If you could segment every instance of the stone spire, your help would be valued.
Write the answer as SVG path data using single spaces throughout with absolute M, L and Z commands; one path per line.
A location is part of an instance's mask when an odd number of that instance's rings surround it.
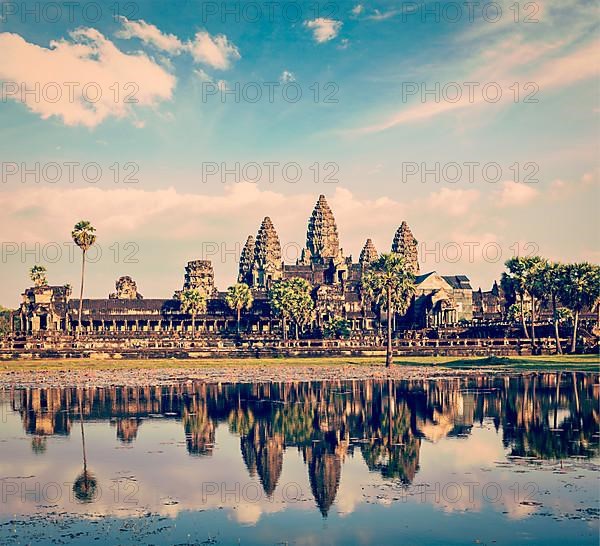
M 369 265 L 378 258 L 378 253 L 370 237 L 366 242 L 361 252 L 359 262 L 361 269 L 365 269 Z
M 280 241 L 276 231 L 270 218 L 266 216 L 260 227 L 255 244 L 253 273 L 255 286 L 268 288 L 269 281 L 280 279 L 282 274 L 282 255 Z
M 207 260 L 195 260 L 188 262 L 185 268 L 185 272 L 183 290 L 199 290 L 201 294 L 208 298 L 213 297 L 215 293 L 214 276 L 214 271 L 211 261 Z
M 341 255 L 338 232 L 335 220 L 331 210 L 324 195 L 320 196 L 309 221 L 307 233 L 307 247 L 305 253 L 305 261 L 322 262 L 329 259 L 333 259 L 338 260 Z
M 116 292 L 109 294 L 109 299 L 121 299 L 128 300 L 143 299 L 142 295 L 138 293 L 137 288 L 136 282 L 129 276 L 122 276 L 115 282 Z
M 418 261 L 418 255 L 417 242 L 410 229 L 407 223 L 404 220 L 396 232 L 392 247 L 392 252 L 401 254 L 405 259 L 409 269 L 414 275 L 418 275 L 420 271 Z
M 249 283 L 255 256 L 255 241 L 254 237 L 250 235 L 247 239 L 240 256 L 239 271 L 238 282 Z

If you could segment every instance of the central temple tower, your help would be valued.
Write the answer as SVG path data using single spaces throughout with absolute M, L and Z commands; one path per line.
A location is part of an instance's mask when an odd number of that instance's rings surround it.
M 306 248 L 303 251 L 300 261 L 303 265 L 318 264 L 327 264 L 331 259 L 336 263 L 340 263 L 344 261 L 342 251 L 340 248 L 338 231 L 334 216 L 324 195 L 320 196 L 309 220 L 307 232 Z

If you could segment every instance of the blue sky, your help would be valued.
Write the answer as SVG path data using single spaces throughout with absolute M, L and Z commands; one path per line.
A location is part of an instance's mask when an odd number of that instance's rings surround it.
M 38 20 L 19 3 L 0 2 L 0 63 L 3 179 L 0 183 L 3 241 L 1 303 L 16 305 L 30 266 L 47 258 L 54 243 L 68 242 L 71 226 L 82 217 L 97 225 L 104 256 L 90 268 L 89 295 L 106 296 L 118 275 L 133 274 L 145 296 L 167 296 L 181 285 L 185 260 L 206 257 L 214 260 L 218 286 L 223 289 L 234 280 L 237 266 L 228 252 L 256 231 L 264 214 L 272 217 L 283 243 L 299 249 L 304 243 L 306 221 L 320 192 L 327 194 L 337 219 L 345 252 L 357 256 L 367 237 L 372 237 L 379 251 L 386 251 L 401 220 L 408 220 L 427 257 L 422 269 L 470 275 L 474 285 L 487 287 L 501 272 L 502 262 L 515 252 L 536 251 L 554 259 L 598 261 L 598 8 L 591 2 L 518 3 L 518 23 L 513 2 L 488 3 L 469 14 L 463 3 L 363 2 L 312 2 L 282 2 L 270 13 L 265 2 L 121 2 L 119 18 L 112 17 L 113 2 L 89 2 L 89 12 L 41 12 Z M 67 163 L 98 163 L 103 175 L 97 183 L 86 182 L 79 167 L 74 167 L 74 183 L 65 175 L 55 182 L 31 174 L 21 183 L 22 170 L 57 162 L 65 174 Z M 77 284 L 77 267 L 65 253 L 48 266 L 50 282 Z M 218 175 L 201 175 L 217 163 L 231 169 L 238 163 L 249 168 L 221 182 Z M 137 246 L 136 263 L 110 255 L 129 242 Z M 49 92 L 59 87 L 61 100 L 20 94 L 38 85 Z M 102 100 L 92 103 L 81 96 L 81 88 L 91 82 L 102 91 Z M 248 182 L 251 162 L 259 164 L 264 176 L 256 183 Z M 301 178 L 292 184 L 283 166 L 300 165 Z M 439 163 L 441 175 L 419 179 L 422 166 L 430 170 Z M 436 84 L 448 94 L 422 96 L 416 89 L 435 89 Z M 495 165 L 502 171 L 495 182 L 482 167 Z M 125 104 L 122 96 L 134 88 L 137 104 Z M 295 102 L 283 100 L 283 92 L 295 95 L 299 89 L 303 96 Z M 123 184 L 124 172 L 135 172 L 136 184 Z M 453 165 L 459 165 L 462 176 L 450 181 Z M 78 86 L 68 101 L 66 81 Z M 266 175 L 268 162 L 274 162 L 272 183 Z M 258 90 L 263 94 L 256 102 L 244 101 Z M 119 184 L 114 183 L 115 163 L 120 165 Z M 220 251 L 207 257 L 207 243 Z M 24 252 L 41 244 L 39 255 Z M 120 93 L 116 101 L 111 86 L 116 83 Z M 269 84 L 274 90 L 273 102 L 268 99 Z M 468 178 L 469 162 L 478 162 Z M 528 172 L 537 182 L 523 182 Z M 336 183 L 324 182 L 328 172 Z M 417 165 L 419 173 L 405 174 Z

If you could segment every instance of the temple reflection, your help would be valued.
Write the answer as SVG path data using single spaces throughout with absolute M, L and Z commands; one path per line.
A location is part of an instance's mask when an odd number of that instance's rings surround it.
M 438 442 L 447 437 L 467 437 L 475 424 L 491 421 L 500 432 L 508 455 L 555 459 L 577 456 L 590 457 L 599 454 L 599 374 L 538 373 L 501 377 L 477 376 L 435 380 L 394 381 L 390 380 L 248 384 L 211 384 L 190 382 L 169 386 L 91 388 L 53 388 L 13 390 L 10 394 L 12 409 L 20 414 L 25 432 L 32 437 L 32 450 L 42 457 L 47 451 L 46 438 L 53 435 L 71 435 L 81 419 L 81 436 L 84 443 L 84 422 L 107 422 L 116 429 L 116 439 L 122 444 L 133 444 L 144 431 L 145 420 L 153 418 L 181 422 L 187 452 L 192 456 L 211 457 L 218 442 L 218 426 L 223 423 L 239 438 L 241 455 L 250 477 L 257 476 L 267 497 L 272 497 L 280 484 L 286 448 L 295 448 L 300 451 L 307 469 L 312 495 L 322 515 L 327 516 L 339 490 L 345 461 L 349 456 L 360 455 L 369 470 L 405 485 L 412 483 L 419 470 L 419 454 L 423 442 Z M 88 471 L 84 444 L 83 474 L 76 479 L 77 495 L 91 499 L 95 485 L 93 475 Z

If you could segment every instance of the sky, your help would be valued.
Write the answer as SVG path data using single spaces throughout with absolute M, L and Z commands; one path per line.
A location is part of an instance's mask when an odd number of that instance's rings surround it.
M 212 259 L 218 288 L 224 290 L 236 280 L 238 255 L 248 235 L 255 235 L 264 216 L 270 215 L 280 236 L 286 261 L 293 264 L 305 243 L 307 221 L 320 193 L 326 195 L 336 218 L 344 253 L 357 259 L 368 237 L 380 252 L 389 251 L 396 228 L 406 219 L 418 241 L 422 271 L 468 275 L 474 288 L 489 289 L 511 255 L 539 254 L 554 260 L 599 262 L 599 64 L 598 5 L 586 1 L 506 2 L 224 2 L 12 2 L 0 1 L 0 272 L 0 304 L 15 307 L 29 282 L 28 271 L 34 264 L 46 265 L 50 284 L 79 286 L 80 257 L 69 241 L 74 223 L 88 219 L 97 228 L 98 240 L 87 271 L 86 296 L 107 297 L 119 275 L 132 275 L 144 297 L 169 297 L 182 286 L 185 263 L 193 259 Z

